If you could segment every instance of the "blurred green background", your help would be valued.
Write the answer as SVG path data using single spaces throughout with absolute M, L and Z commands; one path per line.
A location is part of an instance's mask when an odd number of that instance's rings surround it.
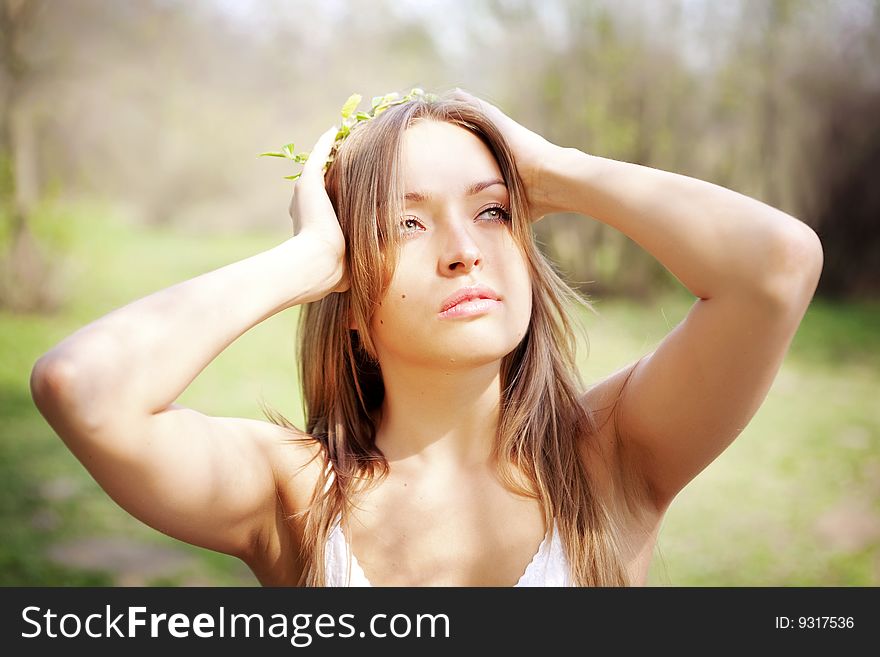
M 111 310 L 162 288 L 269 248 L 290 236 L 288 169 L 284 162 L 254 155 L 291 141 L 308 151 L 352 92 L 370 96 L 418 86 L 438 93 L 457 85 L 494 102 L 522 123 L 560 145 L 699 177 L 760 199 L 809 223 L 824 241 L 825 265 L 820 286 L 767 398 L 742 435 L 677 497 L 663 524 L 649 582 L 653 585 L 877 585 L 880 581 L 880 199 L 880 3 L 876 0 L 707 0 L 490 2 L 374 0 L 370 2 L 0 0 L 0 489 L 0 585 L 253 585 L 257 581 L 238 560 L 178 542 L 131 518 L 102 491 L 35 410 L 27 381 L 34 360 L 71 332 Z M 536 225 L 538 240 L 566 277 L 592 299 L 600 315 L 582 317 L 590 342 L 580 355 L 585 382 L 594 382 L 648 352 L 685 316 L 694 299 L 656 260 L 621 234 L 588 217 L 559 215 Z M 228 348 L 196 379 L 179 401 L 208 414 L 260 418 L 260 398 L 303 426 L 294 356 L 295 308 L 259 324 Z

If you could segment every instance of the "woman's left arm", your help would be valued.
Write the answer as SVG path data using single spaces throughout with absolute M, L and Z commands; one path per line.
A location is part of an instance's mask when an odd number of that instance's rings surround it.
M 592 217 L 622 232 L 654 256 L 701 301 L 729 296 L 756 301 L 755 295 L 804 310 L 815 290 L 823 260 L 821 244 L 815 232 L 802 221 L 752 198 L 709 182 L 653 168 L 589 155 L 575 149 L 554 147 L 554 153 L 543 159 L 542 194 L 553 201 L 555 212 L 574 212 Z
M 658 347 L 633 366 L 619 402 L 616 437 L 627 460 L 621 467 L 634 468 L 643 478 L 649 496 L 659 511 L 665 509 L 680 490 L 711 462 L 742 432 L 765 398 L 818 284 L 824 256 L 817 234 L 803 222 L 747 196 L 701 180 L 643 166 L 588 155 L 573 149 L 561 149 L 547 159 L 541 177 L 548 198 L 556 199 L 557 209 L 585 214 L 616 228 L 649 251 L 698 298 L 685 319 L 664 338 Z M 585 399 L 606 397 L 602 382 L 585 393 Z M 607 378 L 609 391 L 620 384 L 620 375 Z
M 516 123 L 492 106 L 460 92 L 472 102 L 479 102 L 501 129 L 514 151 L 535 219 L 552 212 L 574 212 L 587 215 L 624 233 L 654 256 L 698 298 L 685 319 L 668 334 L 654 351 L 585 392 L 584 402 L 620 397 L 616 438 L 627 461 L 619 466 L 636 469 L 645 481 L 646 491 L 658 509 L 665 509 L 679 491 L 722 452 L 741 433 L 764 400 L 815 291 L 823 264 L 823 253 L 817 234 L 803 222 L 752 198 L 702 180 L 634 164 L 602 158 L 552 144 Z

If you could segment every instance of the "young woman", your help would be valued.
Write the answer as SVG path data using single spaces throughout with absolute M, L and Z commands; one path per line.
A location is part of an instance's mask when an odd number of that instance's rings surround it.
M 764 399 L 815 289 L 823 262 L 817 235 L 800 221 L 746 196 L 693 178 L 590 155 L 550 143 L 483 101 L 457 89 L 440 99 L 414 98 L 356 126 L 324 173 L 337 128 L 320 137 L 296 185 L 291 206 L 295 236 L 274 248 L 147 296 L 96 320 L 59 343 L 36 363 L 32 376 L 33 398 L 46 419 L 108 494 L 130 513 L 168 536 L 242 558 L 265 585 L 525 586 L 644 585 L 661 520 L 675 495 L 741 433 Z M 570 304 L 586 303 L 567 287 L 536 248 L 529 224 L 553 212 L 578 212 L 620 230 L 660 260 L 697 298 L 690 312 L 657 349 L 584 391 L 575 368 Z M 203 368 L 242 333 L 281 310 L 302 304 L 300 355 L 307 423 L 301 430 L 270 410 L 271 422 L 205 415 L 173 403 Z

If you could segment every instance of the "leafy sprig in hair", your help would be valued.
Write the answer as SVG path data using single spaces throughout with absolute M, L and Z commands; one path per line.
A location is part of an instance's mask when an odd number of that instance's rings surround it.
M 343 105 L 341 111 L 342 121 L 335 137 L 334 143 L 324 167 L 325 172 L 334 159 L 338 148 L 342 141 L 348 137 L 354 127 L 360 123 L 374 119 L 390 107 L 421 98 L 428 100 L 436 100 L 437 96 L 433 94 L 426 94 L 421 88 L 413 88 L 409 93 L 403 96 L 396 92 L 372 98 L 370 111 L 355 111 L 363 98 L 360 94 L 352 94 Z M 262 156 L 280 157 L 291 160 L 297 164 L 304 164 L 308 159 L 310 153 L 306 152 L 295 153 L 295 146 L 293 142 L 283 145 L 279 152 L 265 152 L 258 155 Z M 285 179 L 294 180 L 300 177 L 301 172 L 285 177 Z

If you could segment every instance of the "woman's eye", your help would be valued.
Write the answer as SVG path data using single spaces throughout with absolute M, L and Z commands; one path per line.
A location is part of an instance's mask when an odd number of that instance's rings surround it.
M 402 219 L 400 223 L 401 230 L 405 233 L 409 233 L 413 232 L 418 229 L 419 223 L 415 218 L 407 217 Z
M 480 213 L 481 215 L 486 215 L 490 221 L 507 222 L 510 218 L 509 211 L 499 205 L 500 206 L 494 206 L 487 208 Z

